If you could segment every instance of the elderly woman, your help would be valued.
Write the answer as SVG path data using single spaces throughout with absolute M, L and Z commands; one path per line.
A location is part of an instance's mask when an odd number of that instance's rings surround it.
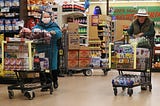
M 61 30 L 57 24 L 52 21 L 52 17 L 51 13 L 44 11 L 43 10 L 42 15 L 40 21 L 36 26 L 34 26 L 32 30 L 33 32 L 38 29 L 39 30 L 44 31 L 50 33 L 51 37 L 50 43 L 49 44 L 37 45 L 36 48 L 37 52 L 44 52 L 45 54 L 49 59 L 49 70 L 51 71 L 52 79 L 54 86 L 55 89 L 58 88 L 58 78 L 57 63 L 58 49 L 57 40 L 61 38 L 62 37 L 62 33 Z M 42 91 L 44 91 L 47 89 L 42 89 Z

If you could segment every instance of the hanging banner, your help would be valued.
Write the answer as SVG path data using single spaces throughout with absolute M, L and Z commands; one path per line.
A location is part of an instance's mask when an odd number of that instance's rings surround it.
M 143 8 L 147 10 L 150 18 L 155 22 L 155 25 L 160 27 L 160 6 L 140 6 L 136 7 L 110 7 L 110 8 L 109 12 L 111 16 L 112 14 L 112 17 L 115 21 L 115 19 L 118 20 L 133 20 L 135 17 L 134 16 L 137 12 L 139 8 Z

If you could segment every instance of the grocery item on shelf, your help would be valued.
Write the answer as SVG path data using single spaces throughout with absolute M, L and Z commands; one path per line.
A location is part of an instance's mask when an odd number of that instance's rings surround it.
M 83 5 L 81 5 L 74 3 L 64 3 L 62 6 L 62 11 L 65 12 L 78 11 L 84 12 L 84 10 L 85 10 Z

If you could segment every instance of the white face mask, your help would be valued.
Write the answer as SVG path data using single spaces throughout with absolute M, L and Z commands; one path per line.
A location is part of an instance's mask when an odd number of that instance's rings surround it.
M 51 18 L 42 18 L 42 22 L 46 24 L 50 22 L 51 20 Z

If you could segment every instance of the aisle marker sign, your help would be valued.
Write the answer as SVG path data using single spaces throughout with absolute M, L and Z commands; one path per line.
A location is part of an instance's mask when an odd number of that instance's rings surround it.
M 158 6 L 146 6 L 148 7 L 144 6 L 141 6 L 136 8 L 132 7 L 110 7 L 110 15 L 112 15 L 112 19 L 113 18 L 117 20 L 133 20 L 135 17 L 134 16 L 137 12 L 139 8 L 143 8 L 147 10 L 150 18 L 155 22 L 155 26 L 156 26 L 160 27 L 160 7 Z

